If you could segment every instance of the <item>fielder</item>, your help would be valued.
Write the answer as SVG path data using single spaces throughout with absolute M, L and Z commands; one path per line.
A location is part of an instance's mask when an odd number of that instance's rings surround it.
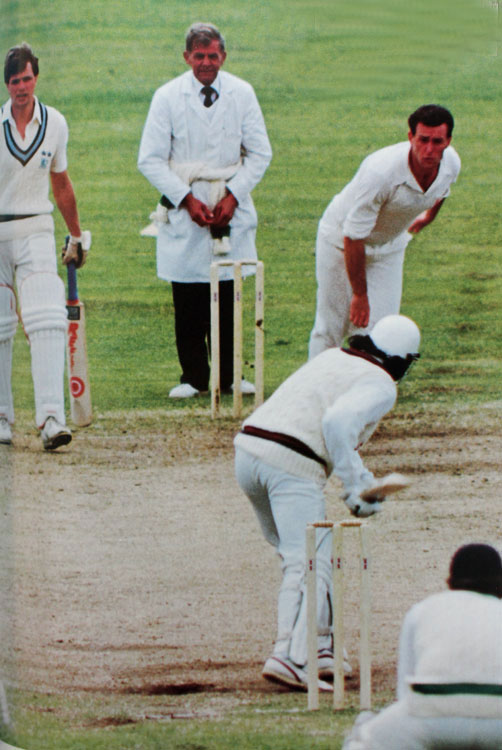
M 9 49 L 5 60 L 4 78 L 10 97 L 1 109 L 2 129 L 0 136 L 0 326 L 0 444 L 11 444 L 14 413 L 11 385 L 12 347 L 18 320 L 16 309 L 19 302 L 21 320 L 30 345 L 37 423 L 45 450 L 52 450 L 70 442 L 72 437 L 65 423 L 64 396 L 64 373 L 67 320 L 64 284 L 58 276 L 54 233 L 53 205 L 49 199 L 49 182 L 56 203 L 71 235 L 62 260 L 66 264 L 73 260 L 79 268 L 85 261 L 87 250 L 82 248 L 82 236 L 74 191 L 67 170 L 66 150 L 68 130 L 64 117 L 55 109 L 40 102 L 34 94 L 39 72 L 38 60 L 27 43 Z M 17 284 L 17 302 L 13 282 Z
M 350 736 L 342 747 L 347 750 L 431 750 L 439 748 L 461 750 L 501 750 L 502 741 L 502 559 L 494 548 L 485 544 L 469 544 L 458 549 L 451 561 L 448 582 L 449 590 L 430 596 L 410 609 L 403 622 L 399 651 L 397 701 L 377 715 L 367 712 L 360 715 Z
M 384 415 L 392 409 L 397 397 L 397 383 L 419 355 L 420 333 L 415 323 L 404 315 L 386 316 L 377 323 L 370 336 L 354 336 L 349 341 L 349 349 L 331 348 L 307 363 L 287 379 L 269 399 L 244 421 L 241 432 L 235 438 L 236 457 L 235 464 L 238 483 L 253 505 L 266 540 L 276 547 L 281 561 L 283 577 L 278 600 L 278 632 L 272 655 L 267 659 L 263 672 L 265 678 L 291 687 L 307 689 L 306 663 L 305 530 L 307 524 L 326 519 L 324 489 L 328 478 L 333 472 L 343 483 L 343 501 L 351 513 L 359 517 L 369 516 L 380 510 L 381 503 L 362 500 L 361 493 L 377 484 L 375 477 L 364 465 L 357 449 L 369 438 Z M 317 585 L 319 648 L 319 672 L 321 677 L 333 670 L 333 649 L 331 629 L 331 544 L 327 534 L 317 552 Z M 333 688 L 321 679 L 319 689 L 327 691 Z
M 450 143 L 454 122 L 450 111 L 436 105 L 424 105 L 410 115 L 408 141 L 395 144 L 370 154 L 362 163 L 354 178 L 329 204 L 319 223 L 316 246 L 317 305 L 314 326 L 310 336 L 309 357 L 315 356 L 330 346 L 341 346 L 346 335 L 362 329 L 368 332 L 381 317 L 399 312 L 402 292 L 402 278 L 405 249 L 411 238 L 434 220 L 460 171 L 460 159 Z

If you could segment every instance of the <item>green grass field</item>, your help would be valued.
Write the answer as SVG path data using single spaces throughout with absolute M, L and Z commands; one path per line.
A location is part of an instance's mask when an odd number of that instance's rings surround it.
M 314 246 L 317 222 L 332 196 L 350 179 L 363 157 L 377 148 L 407 138 L 406 116 L 420 104 L 434 101 L 449 107 L 457 118 L 453 142 L 463 161 L 460 179 L 434 225 L 414 240 L 408 249 L 402 311 L 416 319 L 423 331 L 423 357 L 403 386 L 398 411 L 422 411 L 500 401 L 500 318 L 502 243 L 499 215 L 502 174 L 502 152 L 500 148 L 501 74 L 496 10 L 473 0 L 416 0 L 412 5 L 393 0 L 254 0 L 221 0 L 211 6 L 198 0 L 114 0 L 74 1 L 0 0 L 2 55 L 12 45 L 27 39 L 40 57 L 39 97 L 64 112 L 70 127 L 69 170 L 76 189 L 83 227 L 93 231 L 93 251 L 79 278 L 80 294 L 86 305 L 93 400 L 97 415 L 123 410 L 171 409 L 166 392 L 179 380 L 169 286 L 156 278 L 154 241 L 138 236 L 159 196 L 136 169 L 137 149 L 152 93 L 161 83 L 185 70 L 182 54 L 184 32 L 193 20 L 210 20 L 219 25 L 227 38 L 227 69 L 253 83 L 262 106 L 274 152 L 273 162 L 254 195 L 259 217 L 258 247 L 266 269 L 266 388 L 268 394 L 305 360 L 315 304 Z M 267 721 L 252 708 L 236 712 L 217 724 L 202 720 L 174 726 L 68 730 L 51 719 L 50 703 L 63 697 L 43 697 L 47 710 L 39 712 L 36 722 L 27 713 L 25 737 L 36 736 L 36 749 L 173 748 L 188 750 L 226 748 L 337 748 L 332 739 L 354 714 L 335 720 L 327 710 L 315 719 L 300 711 L 284 721 L 281 710 L 299 708 L 295 698 L 271 708 Z M 20 329 L 15 344 L 15 404 L 19 415 L 33 412 L 28 346 Z M 58 242 L 62 242 L 66 229 L 57 215 Z M 79 710 L 67 699 L 67 717 Z

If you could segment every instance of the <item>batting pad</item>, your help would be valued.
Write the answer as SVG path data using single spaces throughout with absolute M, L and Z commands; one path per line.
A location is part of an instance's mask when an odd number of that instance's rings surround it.
M 19 289 L 21 316 L 24 328 L 28 337 L 33 333 L 44 330 L 57 330 L 65 332 L 67 328 L 67 314 L 65 302 L 65 289 L 62 281 L 57 274 L 49 272 L 39 272 L 28 276 L 22 283 Z
M 18 322 L 16 310 L 16 302 L 15 295 L 11 287 L 4 285 L 0 285 L 0 342 L 7 341 L 14 337 Z

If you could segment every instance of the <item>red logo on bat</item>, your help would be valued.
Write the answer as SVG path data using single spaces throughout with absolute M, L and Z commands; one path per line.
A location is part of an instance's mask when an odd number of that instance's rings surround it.
M 70 357 L 70 366 L 73 367 L 74 365 L 74 357 L 76 349 L 76 344 L 78 339 L 79 333 L 79 324 L 75 322 L 70 322 L 68 329 L 68 342 Z
M 75 398 L 81 397 L 85 391 L 85 385 L 84 381 L 80 378 L 76 376 L 72 376 L 70 379 L 70 387 L 71 395 Z

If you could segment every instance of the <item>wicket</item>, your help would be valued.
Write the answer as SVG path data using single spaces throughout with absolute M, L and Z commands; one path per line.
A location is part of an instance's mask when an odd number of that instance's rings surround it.
M 331 521 L 318 522 L 306 525 L 306 556 L 307 568 L 306 581 L 307 603 L 307 636 L 308 710 L 317 710 L 319 706 L 317 656 L 318 648 L 316 550 L 316 529 L 332 529 L 333 559 L 333 622 L 334 656 L 333 703 L 334 710 L 342 709 L 344 702 L 344 672 L 343 668 L 344 632 L 344 616 L 343 609 L 344 587 L 343 538 L 344 529 L 358 529 L 360 549 L 360 592 L 359 611 L 360 633 L 360 709 L 370 709 L 371 703 L 370 611 L 371 613 L 369 563 L 369 530 L 367 524 L 359 520 L 347 520 L 338 523 Z
M 234 343 L 233 370 L 233 417 L 240 417 L 242 410 L 242 395 L 241 386 L 243 363 L 242 349 L 243 345 L 242 320 L 243 309 L 242 296 L 242 267 L 246 265 L 256 265 L 255 288 L 255 406 L 261 405 L 264 398 L 264 329 L 263 325 L 264 313 L 264 265 L 262 261 L 254 260 L 243 260 L 237 261 L 223 260 L 211 263 L 210 276 L 211 306 L 211 415 L 213 419 L 220 414 L 221 397 L 220 376 L 220 348 L 219 293 L 219 268 L 226 266 L 232 266 L 234 275 L 234 302 L 233 323 Z

